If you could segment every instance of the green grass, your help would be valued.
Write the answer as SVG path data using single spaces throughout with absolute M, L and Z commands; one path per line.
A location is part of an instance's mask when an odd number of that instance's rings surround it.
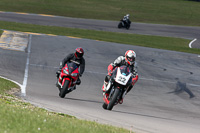
M 130 131 L 120 128 L 116 128 L 116 127 L 99 124 L 95 122 L 92 122 L 83 120 L 79 120 L 74 117 L 59 113 L 54 113 L 31 105 L 31 104 L 23 102 L 23 101 L 12 95 L 4 93 L 4 92 L 9 90 L 11 88 L 19 88 L 18 86 L 11 82 L 0 78 L 0 129 L 0 133 L 40 133 L 38 132 L 45 133 L 127 133 Z
M 67 36 L 73 36 L 83 38 L 88 38 L 90 39 L 104 41 L 113 42 L 140 46 L 149 47 L 161 49 L 171 50 L 183 52 L 194 53 L 198 54 L 200 53 L 200 49 L 190 49 L 188 45 L 191 40 L 184 39 L 178 38 L 165 37 L 155 36 L 144 35 L 130 34 L 121 33 L 107 32 L 99 31 L 87 30 L 71 28 L 67 28 L 51 26 L 46 26 L 27 24 L 23 24 L 19 23 L 9 22 L 0 21 L 0 28 L 3 29 L 19 31 L 28 32 L 40 33 L 51 34 Z
M 5 82 L 5 80 L 1 78 L 0 79 L 0 94 L 1 94 L 10 89 L 11 88 L 19 88 L 17 85 L 9 81 Z M 0 32 L 1 32 L 1 31 L 0 30 Z
M 4 30 L 0 30 L 0 37 L 2 35 L 3 31 Z
M 200 26 L 200 2 L 191 1 L 187 0 L 1 0 L 0 5 L 0 10 L 4 11 L 21 12 L 49 14 L 62 16 L 82 18 L 102 19 L 107 20 L 119 20 L 125 14 L 129 13 L 131 18 L 134 22 L 157 23 L 179 25 L 183 25 Z

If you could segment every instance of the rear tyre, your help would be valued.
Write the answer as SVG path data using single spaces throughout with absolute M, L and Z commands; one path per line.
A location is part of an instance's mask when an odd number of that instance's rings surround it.
M 62 98 L 64 98 L 66 94 L 70 92 L 68 89 L 69 83 L 71 83 L 67 80 L 66 80 L 63 86 L 63 87 L 60 91 L 59 96 Z
M 109 104 L 107 106 L 107 110 L 112 110 L 113 107 L 118 99 L 117 99 L 119 95 L 122 95 L 120 93 L 122 92 L 118 89 L 116 87 L 113 95 L 110 100 Z

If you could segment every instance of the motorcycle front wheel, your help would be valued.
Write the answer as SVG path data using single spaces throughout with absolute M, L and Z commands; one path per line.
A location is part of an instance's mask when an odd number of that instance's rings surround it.
M 107 110 L 112 110 L 112 109 L 116 102 L 119 95 L 122 95 L 120 94 L 121 92 L 119 89 L 115 88 L 115 90 L 112 96 L 109 101 L 110 101 L 108 105 L 107 106 Z
M 127 25 L 126 27 L 127 31 L 130 27 L 130 25 Z
M 66 80 L 63 86 L 63 87 L 60 91 L 59 96 L 62 98 L 64 98 L 66 94 L 70 92 L 68 89 L 69 83 L 71 83 L 67 80 Z
M 118 28 L 122 28 L 122 23 L 121 21 L 118 25 Z

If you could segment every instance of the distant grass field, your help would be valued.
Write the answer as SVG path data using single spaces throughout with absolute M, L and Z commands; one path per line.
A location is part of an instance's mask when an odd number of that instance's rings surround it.
M 34 13 L 41 14 L 47 14 L 63 16 L 71 17 L 84 18 L 96 19 L 113 20 L 118 20 L 122 18 L 124 14 L 130 13 L 130 19 L 134 22 L 156 23 L 177 25 L 181 25 L 200 26 L 200 2 L 193 1 L 187 0 L 1 0 L 0 5 L 0 10 L 4 11 L 21 12 Z
M 198 54 L 200 53 L 200 49 L 190 49 L 188 45 L 191 40 L 184 39 L 178 38 L 167 37 L 155 36 L 144 35 L 130 34 L 121 33 L 107 32 L 100 31 L 86 30 L 81 29 L 69 28 L 50 26 L 43 26 L 39 25 L 25 24 L 10 22 L 6 22 L 0 21 L 0 27 L 3 29 L 18 31 L 28 32 L 41 33 L 59 35 L 67 36 L 71 36 L 90 39 L 104 41 L 113 42 L 125 44 L 141 46 L 145 47 L 149 47 L 161 49 L 171 50 L 183 52 L 194 53 Z
M 4 93 L 9 90 L 11 89 L 9 88 L 19 88 L 18 86 L 11 82 L 0 78 L 0 133 L 129 133 L 129 131 L 125 129 L 115 127 L 106 125 L 99 124 L 95 122 L 92 122 L 83 120 L 79 120 L 74 117 L 59 113 L 54 113 L 34 106 L 21 100 L 10 94 Z

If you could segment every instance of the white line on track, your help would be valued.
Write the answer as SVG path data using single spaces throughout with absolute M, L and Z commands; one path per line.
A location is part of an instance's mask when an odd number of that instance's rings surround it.
M 168 81 L 160 80 L 147 78 L 140 78 L 142 77 L 138 78 L 142 80 L 147 80 L 156 82 L 160 82 L 171 83 L 175 84 L 178 82 Z M 89 71 L 85 71 L 89 73 L 102 74 L 106 75 L 108 73 L 102 73 Z M 200 87 L 200 85 L 188 83 L 186 84 L 192 86 L 196 87 Z
M 189 44 L 189 48 L 192 48 L 192 43 L 196 41 L 197 39 L 196 38 L 192 40 Z
M 30 55 L 31 43 L 31 39 L 32 35 L 30 35 L 29 38 L 28 51 L 27 61 L 26 64 L 24 76 L 23 84 L 21 88 L 21 90 L 22 96 L 26 96 L 26 89 L 28 77 L 29 61 Z
M 139 79 L 143 80 L 147 80 L 157 82 L 163 82 L 168 83 L 175 84 L 178 82 L 168 81 L 160 80 L 156 79 L 146 78 L 139 77 Z M 43 67 L 49 68 L 58 69 L 59 67 L 48 66 L 35 64 L 30 64 L 30 66 Z M 96 72 L 92 71 L 86 71 L 84 72 L 89 73 L 98 74 L 107 75 L 107 73 Z M 200 85 L 196 84 L 187 83 L 187 85 L 195 87 L 200 87 Z

